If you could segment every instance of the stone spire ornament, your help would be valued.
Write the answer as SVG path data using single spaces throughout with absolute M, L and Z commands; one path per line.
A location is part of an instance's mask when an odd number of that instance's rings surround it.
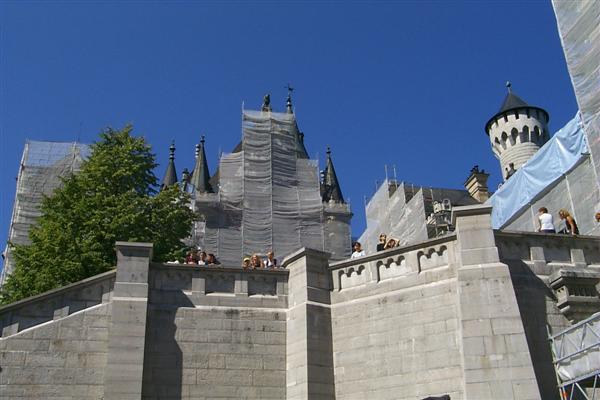
M 169 162 L 166 169 L 165 174 L 161 183 L 160 190 L 162 190 L 169 186 L 175 185 L 177 182 L 177 175 L 175 166 L 174 162 L 175 156 L 175 144 L 174 139 L 169 148 Z
M 326 167 L 323 172 L 322 193 L 322 198 L 323 202 L 332 202 L 344 204 L 345 203 L 343 197 L 337 176 L 335 170 L 331 156 L 331 150 L 328 145 L 326 155 L 327 153 Z
M 205 150 L 205 137 L 201 136 L 200 144 L 196 145 L 197 155 L 195 166 L 191 178 L 190 185 L 192 185 L 192 190 L 197 193 L 214 193 L 213 189 L 210 183 L 210 175 Z
M 263 101 L 263 103 L 261 109 L 261 111 L 266 112 L 270 112 L 272 111 L 270 103 L 270 94 L 268 93 L 264 96 Z
M 293 114 L 293 110 L 292 101 L 291 95 L 294 89 L 289 83 L 288 83 L 286 87 L 288 91 L 288 94 L 286 104 L 286 113 L 291 114 Z

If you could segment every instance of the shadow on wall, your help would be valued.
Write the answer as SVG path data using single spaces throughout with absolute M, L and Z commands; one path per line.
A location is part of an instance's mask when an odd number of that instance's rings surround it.
M 549 399 L 560 400 L 556 379 L 550 344 L 547 338 L 547 324 L 554 325 L 548 319 L 547 302 L 556 303 L 556 298 L 552 290 L 521 260 L 504 260 L 509 268 L 526 337 L 540 393 L 543 399 Z M 510 347 L 513 343 L 506 343 Z
M 176 339 L 176 333 L 177 327 L 175 321 L 178 309 L 182 307 L 195 307 L 189 298 L 180 290 L 170 292 L 172 302 L 170 306 L 157 307 L 152 305 L 149 298 L 146 334 L 142 395 L 142 399 L 181 399 L 183 383 L 183 353 Z

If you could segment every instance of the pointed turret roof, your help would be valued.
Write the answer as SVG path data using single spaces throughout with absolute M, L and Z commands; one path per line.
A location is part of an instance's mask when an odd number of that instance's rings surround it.
M 331 157 L 331 151 L 329 147 L 327 149 L 327 158 L 325 170 L 323 172 L 322 194 L 322 198 L 323 202 L 333 201 L 337 203 L 344 203 L 344 201 L 340 186 L 335 171 Z
M 169 147 L 170 153 L 169 158 L 169 162 L 166 169 L 164 177 L 161 183 L 161 190 L 165 189 L 166 187 L 171 186 L 177 184 L 177 175 L 174 161 L 175 155 L 175 145 L 174 140 Z
M 489 129 L 492 123 L 500 116 L 510 111 L 520 109 L 527 108 L 541 111 L 546 117 L 546 124 L 549 120 L 549 114 L 543 109 L 539 107 L 530 105 L 518 96 L 512 91 L 512 84 L 508 81 L 506 85 L 508 93 L 505 97 L 499 110 L 493 117 L 489 119 L 485 126 L 485 131 L 489 136 Z
M 194 170 L 192 171 L 190 185 L 192 185 L 194 191 L 200 193 L 213 193 L 212 187 L 210 183 L 210 175 L 204 146 L 205 140 L 204 136 L 201 137 L 200 145 L 197 145 L 196 152 L 197 155 Z
M 517 108 L 528 107 L 530 106 L 527 103 L 515 94 L 510 90 L 509 90 L 498 112 L 501 113 Z

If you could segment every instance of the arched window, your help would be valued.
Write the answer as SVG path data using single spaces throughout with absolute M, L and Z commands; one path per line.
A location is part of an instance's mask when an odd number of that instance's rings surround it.
M 524 126 L 522 131 L 520 134 L 520 143 L 524 143 L 529 141 L 529 128 L 528 126 Z
M 508 136 L 506 132 L 502 132 L 501 137 L 501 144 L 504 150 L 505 149 L 507 148 L 507 144 Z
M 511 131 L 511 134 L 509 140 L 511 145 L 515 145 L 518 135 L 518 130 L 515 128 L 514 127 Z
M 499 139 L 496 137 L 494 140 L 493 146 L 492 147 L 495 154 L 500 155 L 501 151 L 501 145 Z
M 538 126 L 536 125 L 533 130 L 532 138 L 532 142 L 533 142 L 539 145 L 540 143 L 540 130 Z

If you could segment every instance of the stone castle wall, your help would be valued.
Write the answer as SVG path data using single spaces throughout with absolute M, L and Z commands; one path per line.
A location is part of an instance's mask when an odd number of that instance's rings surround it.
M 285 258 L 279 271 L 243 271 L 238 268 L 151 264 L 151 244 L 118 243 L 118 270 L 41 296 L 0 308 L 3 337 L 0 341 L 0 392 L 11 398 L 54 399 L 98 398 L 111 399 L 196 399 L 219 398 L 289 399 L 336 398 L 418 399 L 447 393 L 454 399 L 558 399 L 546 328 L 556 331 L 572 324 L 574 304 L 596 301 L 600 269 L 600 238 L 497 232 L 491 230 L 489 206 L 474 206 L 455 209 L 456 235 L 330 264 L 326 253 L 305 248 Z M 565 271 L 580 284 L 593 280 L 597 292 L 577 290 L 565 297 L 565 289 L 556 286 Z

